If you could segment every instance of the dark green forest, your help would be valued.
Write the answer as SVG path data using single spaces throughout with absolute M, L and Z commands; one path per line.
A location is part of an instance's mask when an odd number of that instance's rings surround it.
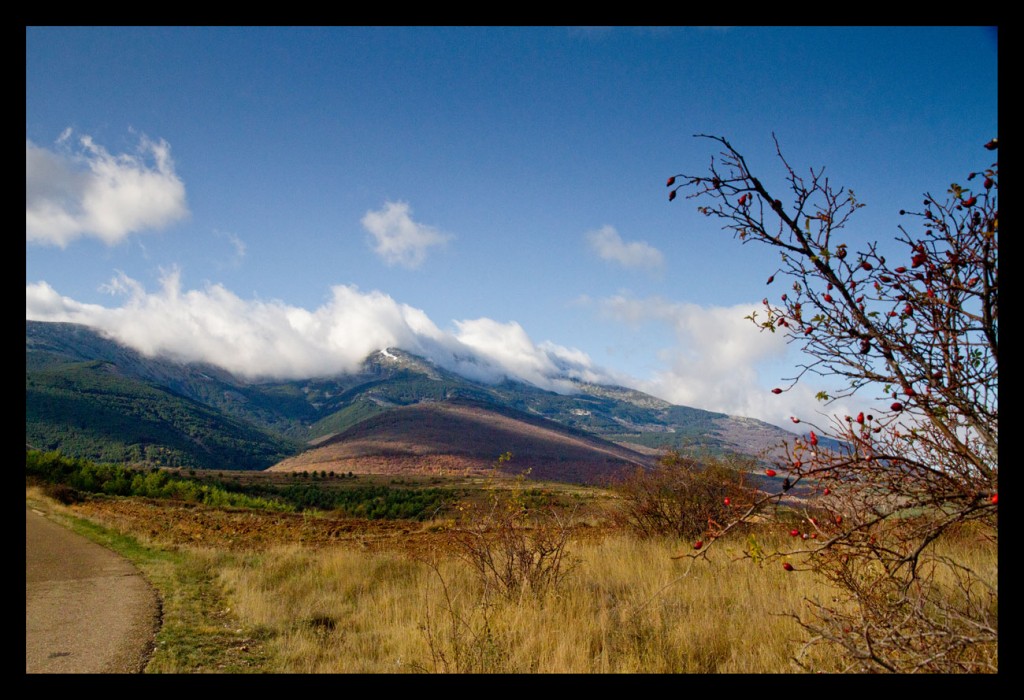
M 264 469 L 299 450 L 298 443 L 226 416 L 200 403 L 135 379 L 119 376 L 110 364 L 100 360 L 61 365 L 26 373 L 26 444 L 40 450 L 59 449 L 65 453 L 101 461 L 217 469 Z

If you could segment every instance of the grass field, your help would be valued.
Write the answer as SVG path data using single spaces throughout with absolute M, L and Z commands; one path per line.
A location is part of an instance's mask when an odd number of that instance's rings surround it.
M 604 490 L 532 485 L 518 492 L 540 510 L 557 505 L 563 527 L 557 580 L 547 587 L 506 589 L 481 574 L 467 553 L 500 554 L 490 539 L 467 540 L 478 549 L 466 549 L 466 534 L 500 535 L 497 520 L 489 533 L 481 524 L 493 484 L 459 482 L 462 498 L 451 515 L 424 521 L 364 521 L 329 512 L 283 513 L 131 497 L 93 496 L 67 507 L 47 498 L 39 488 L 29 487 L 26 499 L 45 507 L 87 535 L 131 557 L 158 589 L 164 601 L 164 618 L 148 673 L 579 673 L 741 673 L 844 672 L 848 662 L 832 646 L 811 644 L 798 619 L 807 612 L 807 599 L 842 606 L 839 593 L 798 563 L 795 572 L 782 569 L 780 555 L 759 563 L 746 556 L 752 534 L 763 551 L 781 555 L 800 543 L 769 522 L 756 531 L 719 541 L 694 559 L 692 543 L 669 539 L 640 539 L 615 523 L 615 495 Z M 957 555 L 996 581 L 996 551 L 978 542 L 956 542 Z

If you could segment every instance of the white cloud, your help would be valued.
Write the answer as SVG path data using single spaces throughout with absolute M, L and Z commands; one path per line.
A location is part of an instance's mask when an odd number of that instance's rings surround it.
M 201 290 L 182 290 L 179 270 L 166 271 L 159 291 L 150 294 L 136 281 L 119 274 L 105 289 L 125 299 L 119 308 L 82 305 L 58 294 L 45 282 L 27 286 L 27 319 L 76 322 L 91 326 L 147 355 L 165 356 L 180 360 L 210 362 L 242 376 L 297 378 L 355 370 L 366 356 L 383 347 L 395 345 L 415 351 L 417 332 L 423 333 L 423 323 L 413 310 L 378 292 L 363 294 L 353 287 L 336 286 L 328 302 L 313 312 L 276 301 L 244 300 L 220 285 L 210 285 Z M 412 324 L 406 319 L 406 314 L 414 316 Z
M 525 380 L 543 388 L 565 393 L 574 390 L 568 378 L 591 382 L 607 382 L 612 380 L 607 373 L 594 367 L 589 357 L 580 350 L 567 348 L 548 342 L 538 345 L 533 342 L 520 324 L 514 321 L 503 323 L 487 318 L 456 322 L 455 338 L 463 345 L 475 351 L 478 356 L 486 358 L 489 372 L 495 378 L 505 375 Z M 460 372 L 469 368 L 459 367 Z
M 586 237 L 590 246 L 602 259 L 616 262 L 628 268 L 641 268 L 660 269 L 664 264 L 663 254 L 657 249 L 643 241 L 624 242 L 615 228 L 607 225 L 601 228 L 587 233 Z
M 813 391 L 802 384 L 781 395 L 772 394 L 771 389 L 779 384 L 779 375 L 765 376 L 770 368 L 775 371 L 787 354 L 787 346 L 783 334 L 762 332 L 745 317 L 760 307 L 752 304 L 727 307 L 702 307 L 692 303 L 672 302 L 659 298 L 635 299 L 618 296 L 601 300 L 600 307 L 603 316 L 634 326 L 647 322 L 663 323 L 674 331 L 675 345 L 657 351 L 664 368 L 638 385 L 640 389 L 674 403 L 737 415 L 755 417 L 780 425 L 789 424 L 789 416 L 806 413 L 807 406 L 814 403 Z
M 389 265 L 397 264 L 410 269 L 419 267 L 425 260 L 428 247 L 442 245 L 454 237 L 430 226 L 418 223 L 412 220 L 409 204 L 402 202 L 386 202 L 382 209 L 375 211 L 368 211 L 361 221 L 362 225 L 372 235 L 374 251 Z
M 107 310 L 101 306 L 83 304 L 58 294 L 50 285 L 45 282 L 26 284 L 26 304 L 27 308 L 26 319 L 31 320 L 40 320 L 84 323 Z
M 134 232 L 164 227 L 188 215 L 184 185 L 176 173 L 167 142 L 141 138 L 136 154 L 112 155 L 86 135 L 79 137 L 77 151 L 67 147 L 73 133 L 67 128 L 58 140 L 59 151 L 51 151 L 26 140 L 26 242 L 66 247 L 70 242 L 84 236 L 97 238 L 112 246 Z
M 536 347 L 521 326 L 515 322 L 502 323 L 488 318 L 456 322 L 457 331 L 455 335 L 464 344 L 477 350 L 503 367 L 508 368 L 511 374 L 527 377 L 539 377 L 552 374 L 556 369 L 548 358 L 537 351 Z
M 120 273 L 103 289 L 124 300 L 119 308 L 83 304 L 62 296 L 45 281 L 26 285 L 26 319 L 85 324 L 147 355 L 168 357 L 179 360 L 209 362 L 244 377 L 308 378 L 352 371 L 371 353 L 387 347 L 397 347 L 430 358 L 443 367 L 482 381 L 497 381 L 509 375 L 555 391 L 570 391 L 567 376 L 593 382 L 609 381 L 609 377 L 593 366 L 584 352 L 547 343 L 535 344 L 517 322 L 502 323 L 484 318 L 455 323 L 456 331 L 441 330 L 422 310 L 397 302 L 382 292 L 362 292 L 353 286 L 333 286 L 330 299 L 317 309 L 307 310 L 278 301 L 244 300 L 220 285 L 209 285 L 201 290 L 182 290 L 179 270 L 165 271 L 159 291 L 148 293 L 140 283 Z

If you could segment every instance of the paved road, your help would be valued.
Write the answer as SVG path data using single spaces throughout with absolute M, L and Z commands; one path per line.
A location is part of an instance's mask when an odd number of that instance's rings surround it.
M 51 521 L 40 511 L 26 507 L 26 673 L 140 673 L 148 660 L 159 619 L 159 605 L 155 592 L 131 563 L 118 555 Z

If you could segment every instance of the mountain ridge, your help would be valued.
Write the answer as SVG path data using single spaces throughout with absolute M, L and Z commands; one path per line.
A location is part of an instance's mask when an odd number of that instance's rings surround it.
M 271 471 L 297 471 L 312 470 L 346 472 L 360 465 L 363 471 L 382 473 L 486 473 L 503 452 L 513 454 L 508 470 L 543 479 L 593 482 L 610 479 L 626 469 L 652 466 L 652 457 L 575 429 L 510 409 L 474 401 L 456 400 L 441 402 L 425 402 L 404 406 L 363 421 L 294 457 L 286 459 L 271 467 Z
M 599 445 L 614 444 L 623 465 L 649 463 L 651 456 L 667 449 L 687 449 L 755 455 L 793 437 L 790 432 L 760 421 L 673 404 L 630 388 L 573 381 L 579 393 L 561 394 L 510 378 L 489 385 L 467 378 L 412 353 L 391 346 L 370 354 L 356 372 L 298 380 L 246 380 L 212 365 L 148 356 L 108 338 L 94 329 L 74 324 L 28 321 L 26 325 L 27 444 L 43 443 L 43 448 L 85 452 L 73 456 L 93 457 L 83 445 L 61 438 L 62 422 L 73 419 L 89 429 L 97 446 L 105 440 L 125 443 L 122 451 L 147 460 L 160 453 L 138 447 L 138 435 L 123 435 L 132 422 L 109 411 L 102 414 L 109 425 L 90 421 L 89 405 L 120 406 L 128 416 L 145 404 L 152 415 L 169 417 L 160 427 L 178 435 L 172 465 L 208 467 L 209 458 L 199 459 L 199 445 L 226 430 L 237 453 L 227 460 L 234 465 L 245 464 L 250 448 L 260 456 L 248 468 L 264 469 L 295 458 L 300 452 L 334 447 L 336 437 L 361 424 L 379 425 L 384 416 L 409 406 L 438 404 L 463 407 L 463 414 L 447 413 L 453 425 L 449 454 L 471 451 L 459 442 L 468 440 L 466 406 L 489 411 L 490 420 L 498 424 L 513 415 L 522 434 L 538 430 L 537 420 L 553 435 L 567 431 L 600 443 L 589 443 L 595 465 L 601 462 Z M 534 471 L 556 473 L 557 455 L 538 446 L 552 466 L 535 464 Z M 41 404 L 47 406 L 46 420 L 39 420 Z M 574 455 L 575 464 L 586 462 L 582 455 Z M 504 450 L 496 444 L 491 459 Z M 246 447 L 243 433 L 255 441 Z

